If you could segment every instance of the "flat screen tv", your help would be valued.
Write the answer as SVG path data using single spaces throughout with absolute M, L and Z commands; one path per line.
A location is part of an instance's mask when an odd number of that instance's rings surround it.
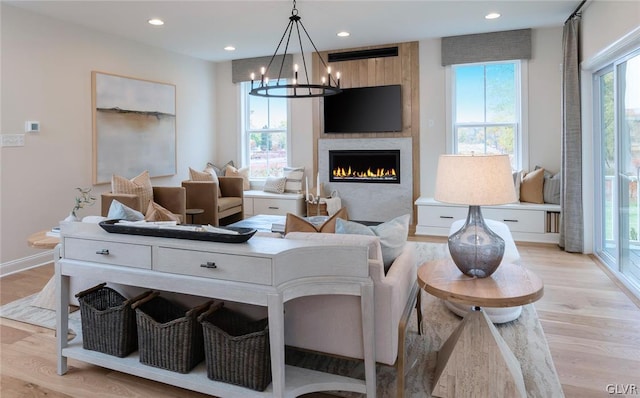
M 402 101 L 400 85 L 379 86 L 343 89 L 341 93 L 324 98 L 324 133 L 354 133 L 377 132 L 397 132 L 402 131 Z

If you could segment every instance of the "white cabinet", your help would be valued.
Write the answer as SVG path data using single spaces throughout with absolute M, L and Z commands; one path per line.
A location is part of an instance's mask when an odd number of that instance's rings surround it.
M 262 214 L 267 215 L 285 215 L 291 213 L 301 216 L 306 216 L 306 208 L 303 194 L 289 193 L 278 194 L 265 192 L 256 190 L 244 191 L 244 206 L 245 216 L 249 216 Z
M 67 358 L 72 358 L 122 372 L 221 397 L 293 397 L 314 391 L 339 390 L 358 392 L 376 398 L 375 354 L 373 303 L 373 283 L 369 275 L 366 247 L 315 241 L 253 237 L 245 243 L 233 244 L 108 233 L 95 224 L 69 223 L 62 226 L 61 245 L 57 245 L 55 268 L 56 291 L 58 375 L 67 373 Z M 132 286 L 263 306 L 267 308 L 269 320 L 269 340 L 273 382 L 262 392 L 208 379 L 205 364 L 198 365 L 186 375 L 141 364 L 137 352 L 121 358 L 83 348 L 81 327 L 73 340 L 68 341 L 70 281 L 72 277 L 88 277 L 115 284 Z M 364 343 L 365 380 L 351 378 L 284 365 L 284 303 L 295 298 L 318 294 L 358 295 L 361 299 L 362 335 Z M 323 267 L 327 264 L 348 264 L 344 267 Z
M 548 204 L 517 203 L 497 206 L 482 206 L 481 210 L 484 218 L 502 222 L 507 225 L 516 241 L 558 243 L 559 236 L 558 231 L 558 225 L 560 210 L 560 205 Z M 431 198 L 421 198 L 415 201 L 418 214 L 416 229 L 416 235 L 448 236 L 451 224 L 458 219 L 466 219 L 468 211 L 468 206 L 449 204 L 438 202 Z

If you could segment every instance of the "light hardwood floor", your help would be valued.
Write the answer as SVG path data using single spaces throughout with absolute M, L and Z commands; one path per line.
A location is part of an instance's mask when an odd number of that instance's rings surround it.
M 623 290 L 594 259 L 586 255 L 564 253 L 552 245 L 517 244 L 524 263 L 545 281 L 545 295 L 535 306 L 539 315 L 565 395 L 570 398 L 608 397 L 607 384 L 622 385 L 634 384 L 640 388 L 640 301 Z M 18 397 L 160 397 L 206 397 L 201 394 L 115 372 L 74 360 L 69 360 L 70 370 L 64 377 L 56 376 L 55 340 L 53 331 L 0 318 L 0 396 L 9 398 Z M 54 272 L 51 264 L 0 279 L 0 305 L 39 291 Z M 412 240 L 442 241 L 438 239 L 412 238 Z M 317 393 L 314 397 L 325 396 Z

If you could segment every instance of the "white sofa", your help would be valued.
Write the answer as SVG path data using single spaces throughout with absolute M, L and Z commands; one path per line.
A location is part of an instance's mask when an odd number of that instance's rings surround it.
M 520 260 L 520 256 L 509 228 L 506 224 L 495 220 L 485 219 L 485 224 L 505 241 L 505 252 L 501 263 L 518 263 Z M 483 307 L 483 310 L 488 316 L 492 322 L 497 324 L 512 321 L 518 318 L 522 311 L 522 306 L 517 307 L 495 308 Z M 445 306 L 458 315 L 463 317 L 471 310 L 471 306 L 445 301 Z M 451 225 L 450 229 L 449 236 L 459 230 L 464 224 L 465 220 L 457 220 Z

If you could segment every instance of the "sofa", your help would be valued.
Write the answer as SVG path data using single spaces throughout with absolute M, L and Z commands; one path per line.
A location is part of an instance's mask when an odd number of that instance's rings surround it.
M 283 238 L 288 239 L 320 240 L 337 244 L 352 245 L 367 245 L 369 249 L 369 274 L 374 283 L 375 341 L 375 358 L 378 363 L 389 365 L 397 365 L 400 390 L 404 375 L 404 336 L 406 324 L 415 306 L 418 291 L 417 282 L 417 261 L 414 243 L 408 242 L 385 275 L 379 238 L 372 236 L 324 233 L 291 232 Z M 360 312 L 360 298 L 354 296 L 321 295 L 298 298 L 285 303 L 285 341 L 288 346 L 340 356 L 359 359 L 363 359 L 362 326 Z M 420 321 L 422 311 L 418 311 Z

